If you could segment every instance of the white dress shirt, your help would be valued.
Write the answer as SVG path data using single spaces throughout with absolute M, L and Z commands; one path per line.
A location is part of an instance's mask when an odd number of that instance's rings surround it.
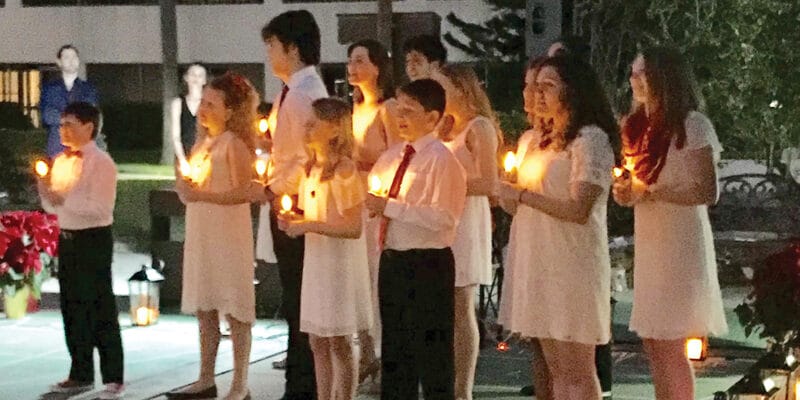
M 81 156 L 70 156 L 65 153 L 59 154 L 55 159 L 50 172 L 51 190 L 64 197 L 64 202 L 59 206 L 52 205 L 42 198 L 42 206 L 47 212 L 57 214 L 60 228 L 68 230 L 79 230 L 98 227 L 110 226 L 113 222 L 113 212 L 115 203 L 117 171 L 115 163 L 107 153 L 99 149 L 93 139 L 80 148 Z
M 455 237 L 457 225 L 464 208 L 466 197 L 466 179 L 464 170 L 450 150 L 431 133 L 410 144 L 415 150 L 403 179 L 396 199 L 389 199 L 383 214 L 390 219 L 388 226 L 384 248 L 398 250 L 421 249 L 441 249 L 451 246 Z M 386 193 L 402 160 L 404 147 L 410 143 L 404 142 L 395 145 L 386 150 L 377 161 L 369 175 L 379 176 Z
M 313 115 L 312 106 L 313 101 L 329 96 L 325 87 L 314 66 L 308 66 L 295 72 L 286 83 L 289 89 L 281 105 L 280 99 L 281 93 L 277 95 L 273 104 L 272 113 L 276 113 L 276 124 L 275 131 L 271 133 L 273 142 L 271 155 L 272 159 L 272 167 L 268 185 L 275 194 L 297 194 L 299 182 L 302 175 L 302 167 L 307 160 L 307 154 L 305 150 L 304 139 L 307 130 L 306 124 Z

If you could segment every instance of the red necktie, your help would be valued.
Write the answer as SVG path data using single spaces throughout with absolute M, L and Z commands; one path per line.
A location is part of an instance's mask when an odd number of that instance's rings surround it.
M 64 153 L 67 157 L 78 157 L 78 158 L 82 157 L 82 151 L 78 150 L 76 150 L 74 151 L 69 148 L 65 148 Z
M 414 148 L 410 145 L 406 145 L 404 150 L 403 157 L 394 176 L 393 180 L 388 193 L 388 198 L 393 199 L 397 198 L 399 193 L 403 178 L 409 166 L 411 159 L 415 152 Z M 389 218 L 383 217 L 381 221 L 379 235 L 379 241 L 380 249 L 382 252 L 384 245 L 388 226 Z
M 279 106 L 281 106 L 286 97 L 289 90 L 289 88 L 288 86 L 284 84 L 282 88 L 279 102 Z

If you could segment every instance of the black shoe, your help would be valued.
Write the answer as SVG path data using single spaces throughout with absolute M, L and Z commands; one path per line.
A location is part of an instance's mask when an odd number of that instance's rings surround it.
M 315 400 L 316 398 L 315 394 L 313 393 L 286 393 L 279 399 L 282 400 Z
M 199 392 L 187 392 L 175 391 L 166 393 L 167 399 L 174 400 L 180 400 L 203 399 L 216 399 L 217 395 L 217 389 L 216 384 L 212 386 Z
M 284 358 L 284 359 L 276 361 L 275 361 L 272 363 L 273 369 L 284 370 L 286 369 L 287 362 L 287 358 Z
M 527 396 L 531 396 L 535 395 L 535 390 L 533 385 L 527 385 L 529 386 L 522 387 L 520 390 L 520 395 Z

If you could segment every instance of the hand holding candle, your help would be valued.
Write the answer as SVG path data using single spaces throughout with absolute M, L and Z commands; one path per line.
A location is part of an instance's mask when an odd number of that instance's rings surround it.
M 514 152 L 509 151 L 506 154 L 503 161 L 504 173 L 504 178 L 510 182 L 515 183 L 517 179 L 518 162 Z

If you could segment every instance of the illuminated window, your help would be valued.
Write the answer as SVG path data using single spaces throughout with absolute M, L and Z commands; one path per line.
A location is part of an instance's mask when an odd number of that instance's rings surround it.
M 18 104 L 25 115 L 29 116 L 33 124 L 38 127 L 40 123 L 38 106 L 40 95 L 40 86 L 41 78 L 39 70 L 32 66 L 9 66 L 0 65 L 0 102 L 5 102 Z

